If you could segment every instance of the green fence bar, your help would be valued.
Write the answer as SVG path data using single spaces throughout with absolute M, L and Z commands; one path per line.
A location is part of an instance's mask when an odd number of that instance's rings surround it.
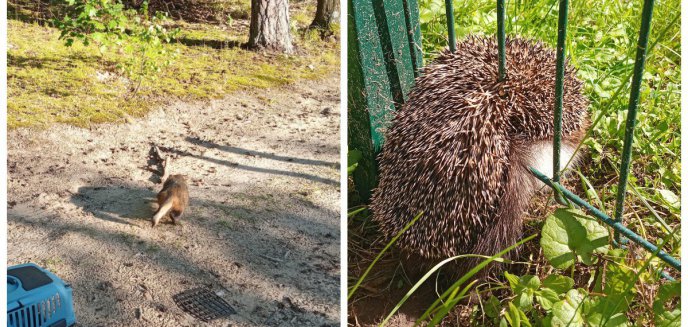
M 680 261 L 671 256 L 629 229 L 621 223 L 611 218 L 604 213 L 580 198 L 566 189 L 558 183 L 551 180 L 546 176 L 537 170 L 531 167 L 530 170 L 538 179 L 552 188 L 561 191 L 562 195 L 570 200 L 577 205 L 586 209 L 594 216 L 613 228 L 617 233 L 622 234 L 647 250 L 655 254 L 662 260 L 668 264 L 673 268 L 679 271 L 681 270 L 681 265 Z
M 423 56 L 421 38 L 421 33 L 419 17 L 419 8 L 416 0 L 404 0 L 403 3 L 407 30 L 407 34 L 410 45 L 410 55 L 412 60 L 414 77 L 418 77 L 423 64 Z
M 360 151 L 362 156 L 358 166 L 353 175 L 357 191 L 362 201 L 367 201 L 377 182 L 377 165 L 376 158 L 383 146 L 385 131 L 389 126 L 396 110 L 404 103 L 422 63 L 422 53 L 420 47 L 420 31 L 417 0 L 380 0 L 364 1 L 348 0 L 348 54 L 349 62 L 347 66 L 348 84 L 348 141 L 349 151 L 356 150 Z
M 498 34 L 497 32 L 498 42 L 499 66 L 498 67 L 499 81 L 503 81 L 506 77 L 506 71 L 505 64 L 506 66 L 505 43 L 505 15 L 504 0 L 497 0 L 497 14 Z
M 622 162 L 620 172 L 620 178 L 618 186 L 615 214 L 615 221 L 622 224 L 626 189 L 630 168 L 632 147 L 640 90 L 646 55 L 653 9 L 654 4 L 654 0 L 645 0 L 642 12 L 642 18 L 636 55 L 635 64 L 632 82 L 625 129 L 624 144 L 622 155 Z M 619 232 L 614 235 L 617 243 L 621 243 Z
M 453 52 L 456 50 L 456 39 L 454 25 L 454 19 L 453 4 L 452 0 L 445 0 L 445 5 L 447 21 L 449 44 L 450 51 Z
M 553 158 L 553 180 L 559 183 L 561 174 L 560 170 L 561 164 L 561 160 L 560 156 L 561 148 L 562 121 L 563 99 L 563 86 L 564 82 L 566 34 L 568 18 L 568 0 L 559 0 L 558 33 L 556 55 L 557 62 L 556 67 L 555 94 L 554 113 L 554 132 L 553 149 L 554 153 Z M 561 200 L 558 196 L 557 200 Z

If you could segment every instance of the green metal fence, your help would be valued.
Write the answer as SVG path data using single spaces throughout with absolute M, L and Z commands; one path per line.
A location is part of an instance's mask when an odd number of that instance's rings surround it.
M 357 1 L 349 0 L 349 65 L 348 72 L 349 80 L 348 103 L 349 119 L 348 140 L 350 147 L 360 150 L 364 154 L 354 175 L 356 188 L 363 200 L 368 200 L 377 180 L 376 156 L 382 148 L 384 133 L 396 109 L 403 104 L 422 63 L 421 40 L 418 13 L 418 4 L 416 0 L 389 0 Z M 567 190 L 558 183 L 561 177 L 560 164 L 564 66 L 566 54 L 565 47 L 569 0 L 559 0 L 558 33 L 556 55 L 556 73 L 554 115 L 553 165 L 554 177 L 550 179 L 535 169 L 530 168 L 534 176 L 554 189 L 560 202 L 565 198 L 584 209 L 615 230 L 614 237 L 616 245 L 624 244 L 627 238 L 656 255 L 674 269 L 681 271 L 681 262 L 624 226 L 622 221 L 627 182 L 630 171 L 631 151 L 640 91 L 654 4 L 654 0 L 644 0 L 641 25 L 638 42 L 626 123 L 622 159 L 614 219 Z M 505 17 L 504 0 L 497 0 L 497 9 L 499 65 L 499 79 L 507 76 L 505 52 Z M 454 52 L 456 45 L 452 0 L 445 0 L 447 16 L 449 47 Z M 673 279 L 664 273 L 667 279 Z

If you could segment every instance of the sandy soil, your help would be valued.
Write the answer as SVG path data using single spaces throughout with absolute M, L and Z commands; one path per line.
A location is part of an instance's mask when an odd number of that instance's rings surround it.
M 126 124 L 96 126 L 90 130 L 58 125 L 44 131 L 22 129 L 9 132 L 8 256 L 10 265 L 33 262 L 50 269 L 73 286 L 75 310 L 80 326 L 339 326 L 339 75 L 322 80 L 276 89 L 239 92 L 225 99 L 201 103 L 177 103 Z M 153 143 L 172 158 L 171 173 L 189 176 L 191 204 L 179 226 L 166 222 L 153 229 L 149 220 L 157 206 L 154 199 L 161 186 L 158 162 L 152 159 L 151 150 Z M 230 318 L 203 323 L 178 308 L 171 298 L 177 293 L 200 286 L 208 286 L 239 312 Z

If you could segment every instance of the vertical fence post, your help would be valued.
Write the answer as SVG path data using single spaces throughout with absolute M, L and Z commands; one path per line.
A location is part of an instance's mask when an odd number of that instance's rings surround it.
M 455 52 L 456 48 L 456 40 L 454 26 L 454 17 L 453 4 L 452 0 L 445 0 L 445 5 L 447 20 L 448 33 L 449 43 L 449 47 L 451 52 Z
M 556 55 L 556 67 L 555 94 L 554 113 L 554 130 L 553 149 L 554 153 L 553 158 L 553 181 L 558 183 L 561 175 L 561 160 L 560 156 L 562 131 L 563 92 L 564 77 L 565 69 L 565 58 L 566 34 L 568 19 L 568 0 L 559 0 L 558 33 Z M 557 192 L 557 201 L 562 202 L 563 200 Z
M 499 65 L 498 67 L 499 81 L 503 81 L 506 77 L 505 64 L 506 66 L 505 43 L 505 15 L 504 0 L 497 0 L 497 19 L 498 31 L 497 35 L 498 39 L 498 47 Z
M 615 211 L 615 221 L 622 224 L 626 189 L 630 167 L 633 137 L 636 121 L 637 110 L 644 66 L 654 3 L 654 0 L 645 0 L 642 12 L 642 18 L 638 42 L 632 83 L 625 129 L 624 144 L 622 155 L 622 159 Z M 621 244 L 620 235 L 617 231 L 614 236 L 617 244 Z
M 422 54 L 420 47 L 420 32 L 418 12 L 418 4 L 416 0 L 378 0 L 366 1 L 348 0 L 347 4 L 348 8 L 348 53 L 349 63 L 347 68 L 348 80 L 348 140 L 349 150 L 358 150 L 362 154 L 358 167 L 352 175 L 361 202 L 366 202 L 370 199 L 371 191 L 377 184 L 377 165 L 376 158 L 382 148 L 384 141 L 384 133 L 391 123 L 394 113 L 406 100 L 422 62 Z

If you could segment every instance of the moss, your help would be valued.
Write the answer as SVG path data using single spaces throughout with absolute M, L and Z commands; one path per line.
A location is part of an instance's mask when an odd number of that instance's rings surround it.
M 124 122 L 126 117 L 140 117 L 169 99 L 198 100 L 223 97 L 232 92 L 243 89 L 268 88 L 297 82 L 304 79 L 318 79 L 339 69 L 339 41 L 323 41 L 309 33 L 296 32 L 294 39 L 299 54 L 290 56 L 255 52 L 242 49 L 240 45 L 247 41 L 247 32 L 215 25 L 177 22 L 182 31 L 178 41 L 167 46 L 180 54 L 154 81 L 144 81 L 135 97 L 130 92 L 137 83 L 124 77 L 116 67 L 127 59 L 113 51 L 101 54 L 95 46 L 86 47 L 78 43 L 68 48 L 58 39 L 59 31 L 53 28 L 9 19 L 8 26 L 8 128 L 47 126 L 58 122 L 84 127 L 93 124 L 109 122 Z

